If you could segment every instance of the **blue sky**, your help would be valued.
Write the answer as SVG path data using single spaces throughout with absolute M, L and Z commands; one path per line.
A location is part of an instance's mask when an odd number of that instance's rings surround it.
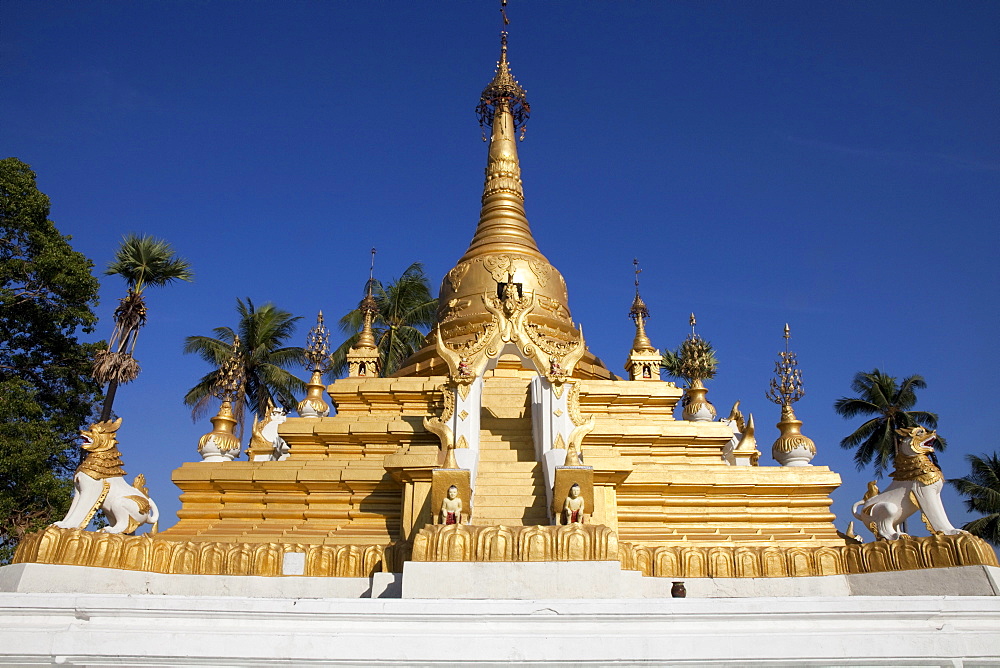
M 584 325 L 590 348 L 618 373 L 631 342 L 632 258 L 641 259 L 643 295 L 652 312 L 648 334 L 661 349 L 681 342 L 692 310 L 722 361 L 708 396 L 723 414 L 737 398 L 755 418 L 766 465 L 779 411 L 763 397 L 788 321 L 808 392 L 796 411 L 820 450 L 815 462 L 843 475 L 833 508 L 843 529 L 871 474 L 857 472 L 838 442 L 857 425 L 832 413 L 855 372 L 879 367 L 894 375 L 922 374 L 929 384 L 916 407 L 937 412 L 951 447 L 940 459 L 949 478 L 967 473 L 963 455 L 995 450 L 995 423 L 1000 192 L 1000 4 L 993 2 L 511 2 L 510 60 L 534 111 L 520 150 L 528 216 L 541 249 L 567 278 L 573 318 Z M 197 460 L 196 444 L 209 422 L 193 424 L 181 396 L 208 370 L 200 360 L 181 354 L 184 337 L 234 323 L 236 297 L 270 302 L 303 317 L 300 340 L 321 308 L 333 320 L 357 304 L 367 273 L 370 247 L 378 247 L 376 275 L 387 281 L 420 260 L 436 285 L 469 244 L 478 215 L 485 151 L 473 109 L 498 57 L 499 13 L 495 2 L 64 2 L 8 0 L 0 40 L 0 152 L 29 162 L 53 204 L 51 218 L 102 269 L 122 235 L 130 230 L 165 237 L 193 264 L 197 281 L 149 292 L 150 319 L 136 349 L 143 375 L 117 394 L 128 473 L 145 473 L 167 525 L 179 504 L 168 473 L 183 462 Z M 110 335 L 112 310 L 125 289 L 117 277 L 102 277 L 99 338 Z M 955 521 L 967 519 L 957 497 L 947 491 L 946 504 Z

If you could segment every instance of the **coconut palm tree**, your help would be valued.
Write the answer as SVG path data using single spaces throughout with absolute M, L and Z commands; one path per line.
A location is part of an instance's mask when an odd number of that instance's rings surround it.
M 996 546 L 1000 546 L 1000 458 L 996 453 L 980 457 L 973 455 L 965 456 L 971 467 L 971 472 L 968 476 L 948 481 L 959 493 L 966 497 L 965 503 L 967 511 L 984 514 L 983 516 L 966 523 L 962 528 L 986 540 Z
M 247 410 L 258 415 L 265 415 L 271 406 L 283 406 L 288 410 L 296 405 L 294 393 L 304 391 L 305 384 L 286 369 L 302 364 L 303 348 L 284 345 L 294 332 L 296 323 L 300 318 L 278 308 L 271 302 L 257 308 L 248 297 L 246 300 L 237 299 L 238 324 L 235 330 L 229 327 L 218 327 L 212 330 L 215 336 L 190 336 L 185 339 L 184 353 L 195 353 L 214 367 L 184 397 L 185 404 L 192 407 L 192 418 L 197 419 L 206 413 L 213 400 L 212 391 L 219 377 L 221 368 L 232 355 L 234 337 L 238 335 L 240 342 L 239 352 L 244 380 L 242 387 L 234 401 L 234 416 L 238 422 L 241 438 Z
M 114 312 L 115 325 L 107 348 L 96 353 L 93 368 L 93 376 L 99 383 L 108 385 L 101 416 L 102 422 L 110 419 L 117 386 L 134 381 L 141 370 L 133 355 L 139 331 L 146 323 L 147 315 L 144 293 L 146 287 L 160 287 L 179 280 L 186 281 L 194 280 L 189 262 L 176 256 L 170 244 L 164 240 L 145 235 L 130 233 L 124 237 L 106 271 L 106 275 L 120 275 L 126 280 L 127 292 Z
M 891 467 L 896 449 L 896 429 L 921 425 L 931 429 L 937 429 L 938 417 L 935 413 L 911 410 L 917 399 L 915 390 L 926 388 L 926 383 L 922 376 L 914 375 L 904 378 L 900 385 L 896 379 L 875 368 L 872 372 L 860 372 L 855 375 L 851 387 L 859 396 L 839 398 L 834 405 L 835 411 L 846 419 L 862 416 L 872 416 L 839 444 L 845 449 L 855 449 L 854 460 L 859 471 L 874 461 L 876 477 L 881 477 L 883 473 Z M 939 436 L 935 444 L 937 448 L 943 450 L 947 442 Z
M 400 368 L 405 360 L 422 346 L 426 334 L 436 321 L 437 299 L 431 296 L 428 280 L 420 262 L 410 265 L 399 278 L 385 286 L 376 279 L 371 279 L 366 286 L 366 295 L 370 292 L 375 302 L 377 310 L 373 322 L 373 331 L 381 360 L 381 376 L 389 376 Z M 350 335 L 333 353 L 331 373 L 340 376 L 347 371 L 346 353 L 357 342 L 364 318 L 361 302 L 358 307 L 341 318 L 340 325 L 343 332 Z

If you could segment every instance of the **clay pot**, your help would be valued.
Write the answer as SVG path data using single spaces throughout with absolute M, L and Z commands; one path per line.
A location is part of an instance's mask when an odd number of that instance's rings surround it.
M 673 582 L 671 590 L 671 596 L 674 598 L 686 598 L 686 588 L 684 582 L 678 581 L 677 582 Z

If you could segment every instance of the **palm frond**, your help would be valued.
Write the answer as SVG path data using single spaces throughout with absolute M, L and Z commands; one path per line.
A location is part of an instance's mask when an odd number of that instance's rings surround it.
M 933 430 L 937 428 L 938 424 L 938 415 L 935 413 L 924 411 L 907 411 L 906 414 L 915 424 L 921 425 Z
M 841 440 L 840 446 L 845 449 L 853 449 L 871 437 L 872 433 L 883 426 L 884 418 L 880 417 L 871 419 L 864 423 L 848 436 Z
M 296 404 L 295 393 L 304 391 L 305 383 L 285 369 L 301 364 L 303 351 L 301 347 L 285 345 L 293 335 L 296 323 L 300 318 L 269 303 L 257 307 L 250 298 L 237 299 L 236 308 L 239 319 L 236 328 L 218 327 L 213 330 L 219 337 L 192 336 L 185 339 L 184 352 L 196 354 L 216 368 L 205 376 L 185 395 L 185 404 L 194 406 L 193 414 L 203 412 L 208 405 L 213 404 L 212 393 L 222 365 L 232 357 L 232 342 L 238 333 L 241 341 L 239 364 L 242 368 L 244 381 L 242 390 L 234 402 L 234 416 L 238 421 L 241 435 L 247 413 L 263 414 L 271 403 L 291 408 Z
M 923 377 L 919 375 L 911 375 L 903 380 L 894 398 L 893 403 L 904 410 L 911 408 L 916 402 L 916 398 L 915 389 L 925 389 L 927 385 Z
M 185 260 L 176 256 L 174 250 L 167 241 L 150 236 L 130 233 L 125 235 L 106 271 L 107 276 L 117 274 L 122 276 L 131 290 L 141 293 L 145 286 L 159 287 L 178 280 L 189 281 L 194 280 L 190 264 Z
M 859 415 L 881 415 L 882 411 L 880 407 L 866 400 L 859 398 L 842 397 L 835 402 L 834 407 L 837 414 L 847 419 L 853 418 Z

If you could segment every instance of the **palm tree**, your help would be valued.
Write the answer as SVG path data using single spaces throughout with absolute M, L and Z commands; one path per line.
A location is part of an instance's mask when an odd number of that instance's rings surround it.
M 146 287 L 160 287 L 178 280 L 193 281 L 193 273 L 188 262 L 176 256 L 170 244 L 164 240 L 149 236 L 130 233 L 124 237 L 105 273 L 109 275 L 120 275 L 126 280 L 127 292 L 114 312 L 115 326 L 107 348 L 96 353 L 93 368 L 93 376 L 99 383 L 108 385 L 101 416 L 102 422 L 110 419 L 117 386 L 134 381 L 141 370 L 133 355 L 139 331 L 147 321 L 147 309 L 143 292 Z
M 271 302 L 257 308 L 248 297 L 246 300 L 237 299 L 238 324 L 235 330 L 229 327 L 218 327 L 212 330 L 215 337 L 203 336 L 190 336 L 185 339 L 184 353 L 195 353 L 214 367 L 184 397 L 185 404 L 192 407 L 192 418 L 197 419 L 206 413 L 213 399 L 212 391 L 219 377 L 221 368 L 232 355 L 234 337 L 238 336 L 241 344 L 239 350 L 244 380 L 242 388 L 234 400 L 234 416 L 237 420 L 241 438 L 247 409 L 259 416 L 266 414 L 270 406 L 282 406 L 289 410 L 297 404 L 293 393 L 304 391 L 306 385 L 286 368 L 301 364 L 303 348 L 284 345 L 294 332 L 296 323 L 300 318 L 278 308 Z
M 937 429 L 938 415 L 930 412 L 909 410 L 916 404 L 916 389 L 925 389 L 927 385 L 922 376 L 914 375 L 904 378 L 901 384 L 897 384 L 897 379 L 875 368 L 871 373 L 859 372 L 855 376 L 850 387 L 859 395 L 855 397 L 842 397 L 835 402 L 834 407 L 837 413 L 846 419 L 862 416 L 873 416 L 840 442 L 843 449 L 856 449 L 854 460 L 859 471 L 874 461 L 876 477 L 881 477 L 883 473 L 891 467 L 896 451 L 896 429 L 921 425 L 931 429 Z M 935 446 L 942 451 L 946 446 L 946 441 L 938 436 Z
M 366 295 L 370 292 L 375 302 L 377 310 L 373 322 L 373 331 L 381 360 L 381 376 L 389 376 L 400 368 L 405 360 L 422 346 L 426 334 L 436 321 L 437 300 L 431 296 L 429 284 L 421 263 L 417 262 L 410 265 L 399 278 L 384 287 L 377 279 L 371 279 L 366 286 Z M 358 307 L 341 318 L 340 325 L 343 332 L 351 336 L 333 352 L 331 373 L 342 376 L 347 370 L 346 354 L 357 341 L 364 317 L 361 303 Z
M 965 524 L 962 528 L 986 540 L 996 546 L 1000 546 L 1000 458 L 996 453 L 980 457 L 973 455 L 965 456 L 971 467 L 970 475 L 948 481 L 959 493 L 966 497 L 965 501 L 966 509 L 970 512 L 983 513 L 984 515 Z

